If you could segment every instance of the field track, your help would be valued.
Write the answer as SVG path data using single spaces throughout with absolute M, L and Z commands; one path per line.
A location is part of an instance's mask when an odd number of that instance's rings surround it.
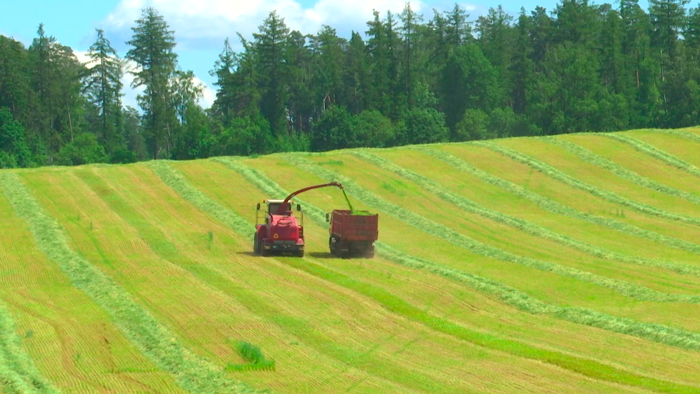
M 571 135 L 380 149 L 362 149 L 311 154 L 293 153 L 256 157 L 223 157 L 191 161 L 155 161 L 126 165 L 97 165 L 0 171 L 0 393 L 437 393 L 651 393 L 700 393 L 700 129 L 683 129 Z M 329 254 L 326 211 L 347 206 L 341 193 L 333 188 L 312 191 L 294 199 L 303 204 L 307 257 L 260 257 L 251 253 L 256 204 L 266 198 L 282 198 L 298 188 L 334 180 L 342 182 L 355 207 L 380 213 L 380 237 L 375 258 L 338 259 Z M 248 362 L 235 350 L 238 340 L 254 344 L 275 364 L 273 369 L 239 368 Z

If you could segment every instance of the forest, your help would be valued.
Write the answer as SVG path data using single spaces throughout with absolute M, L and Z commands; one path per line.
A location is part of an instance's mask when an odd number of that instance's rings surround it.
M 637 128 L 677 128 L 700 124 L 700 7 L 688 8 L 688 0 L 650 0 L 646 11 L 634 0 L 599 5 L 583 0 L 561 0 L 552 11 L 541 7 L 510 16 L 501 5 L 474 19 L 459 5 L 448 11 L 433 10 L 429 19 L 407 5 L 399 12 L 375 11 L 365 30 L 340 38 L 332 26 L 325 26 L 313 36 L 290 29 L 276 11 L 271 12 L 251 37 L 227 37 L 218 59 L 212 59 L 211 75 L 216 78 L 216 99 L 211 108 L 202 108 L 198 102 L 203 93 L 192 71 L 179 68 L 175 34 L 158 10 L 146 7 L 134 25 L 127 53 L 117 53 L 103 31 L 97 28 L 87 63 L 81 63 L 71 49 L 46 32 L 42 23 L 30 46 L 0 35 L 0 168 L 97 163 L 126 163 L 154 159 L 181 160 L 229 155 L 254 155 L 285 151 L 322 151 L 358 147 L 386 147 L 413 144 L 583 132 L 616 131 Z M 133 88 L 143 88 L 136 109 L 122 104 L 124 73 L 133 74 Z M 240 41 L 242 51 L 232 50 L 232 39 Z

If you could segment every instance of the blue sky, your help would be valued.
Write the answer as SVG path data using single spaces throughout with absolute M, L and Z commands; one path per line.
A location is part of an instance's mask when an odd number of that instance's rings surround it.
M 383 13 L 389 9 L 393 12 L 400 12 L 406 0 L 268 0 L 73 0 L 69 1 L 41 0 L 0 0 L 0 34 L 11 36 L 28 46 L 35 36 L 38 25 L 43 22 L 47 34 L 54 36 L 60 42 L 71 47 L 79 54 L 87 50 L 95 37 L 95 28 L 102 28 L 122 57 L 128 49 L 125 43 L 131 36 L 130 28 L 144 6 L 152 6 L 159 10 L 175 33 L 178 44 L 176 48 L 181 68 L 194 71 L 195 75 L 208 87 L 202 105 L 209 106 L 214 96 L 214 80 L 209 74 L 226 37 L 230 37 L 235 50 L 240 48 L 236 35 L 236 31 L 249 38 L 270 11 L 277 9 L 291 28 L 307 33 L 315 33 L 322 24 L 327 24 L 337 29 L 340 36 L 349 37 L 351 30 L 364 32 L 373 7 Z M 460 1 L 459 4 L 468 10 L 472 19 L 486 12 L 489 7 L 501 4 L 509 13 L 516 14 L 522 5 L 529 12 L 538 4 L 550 10 L 557 4 L 555 0 L 527 0 L 523 1 L 505 0 L 500 3 L 493 3 L 483 0 Z M 432 14 L 432 8 L 443 10 L 452 8 L 455 0 L 411 0 L 412 7 L 428 19 Z M 124 100 L 126 104 L 135 105 L 135 93 L 129 89 Z

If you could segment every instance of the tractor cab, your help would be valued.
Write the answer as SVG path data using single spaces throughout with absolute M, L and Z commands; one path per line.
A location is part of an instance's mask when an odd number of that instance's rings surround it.
M 267 215 L 271 215 L 271 214 L 275 215 L 278 214 L 279 207 L 281 206 L 284 201 L 285 200 L 273 200 L 267 199 L 269 200 L 265 200 L 265 202 L 267 206 Z M 288 207 L 288 214 L 292 205 L 291 204 L 291 200 Z

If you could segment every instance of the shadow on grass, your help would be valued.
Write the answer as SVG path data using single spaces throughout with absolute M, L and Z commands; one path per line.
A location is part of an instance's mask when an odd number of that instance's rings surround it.
M 332 259 L 336 258 L 338 258 L 329 252 L 309 252 L 307 255 L 311 257 L 316 258 Z
M 236 252 L 236 254 L 250 256 L 259 256 L 259 255 L 252 251 L 239 251 L 241 252 Z

